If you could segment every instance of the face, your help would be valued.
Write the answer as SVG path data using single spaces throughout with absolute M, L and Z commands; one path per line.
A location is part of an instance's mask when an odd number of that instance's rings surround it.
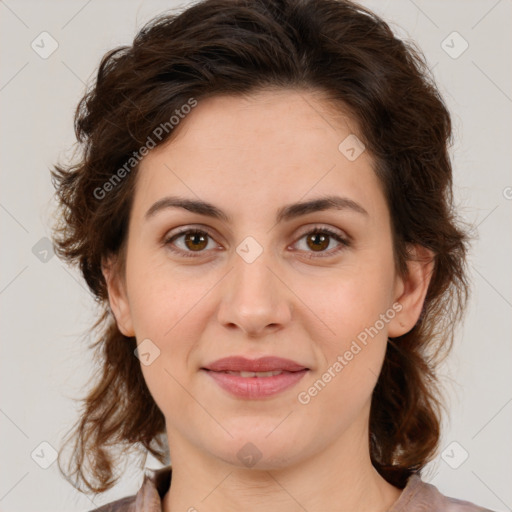
M 221 96 L 201 101 L 180 124 L 173 140 L 151 151 L 140 164 L 130 220 L 126 256 L 126 273 L 122 279 L 106 272 L 111 306 L 121 331 L 141 343 L 141 368 L 151 394 L 165 417 L 171 454 L 185 449 L 242 467 L 251 455 L 264 470 L 296 463 L 340 443 L 366 438 L 371 395 L 383 362 L 388 336 L 399 336 L 412 328 L 420 312 L 427 283 L 425 274 L 412 268 L 408 280 L 399 276 L 395 269 L 389 211 L 369 153 L 354 146 L 355 122 L 331 108 L 313 91 L 264 91 L 245 98 Z M 298 366 L 273 377 L 232 375 L 213 370 L 215 360 L 238 355 L 250 360 L 271 356 L 293 361 Z M 172 205 L 172 199 L 189 200 L 189 208 Z M 200 200 L 214 208 L 190 206 Z M 314 201 L 328 197 L 334 201 L 321 205 Z M 310 207 L 289 206 L 311 202 Z M 244 368 L 234 365 L 233 373 Z

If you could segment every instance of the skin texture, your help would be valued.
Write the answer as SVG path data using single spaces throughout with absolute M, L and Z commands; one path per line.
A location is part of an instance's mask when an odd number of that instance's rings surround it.
M 389 211 L 367 150 L 352 162 L 337 148 L 348 135 L 357 133 L 357 123 L 335 110 L 315 91 L 267 90 L 245 97 L 218 96 L 201 101 L 177 128 L 170 142 L 151 151 L 140 164 L 129 226 L 124 277 L 111 272 L 111 261 L 105 261 L 104 274 L 108 283 L 110 304 L 122 334 L 136 336 L 138 344 L 149 338 L 161 353 L 149 366 L 141 365 L 149 390 L 165 416 L 173 470 L 172 485 L 164 500 L 164 511 L 188 510 L 229 511 L 386 511 L 397 499 L 401 491 L 387 483 L 370 464 L 368 430 L 371 395 L 383 362 L 388 337 L 396 337 L 412 329 L 420 314 L 432 269 L 426 249 L 410 248 L 417 260 L 410 263 L 407 277 L 399 276 L 395 269 Z M 245 401 L 225 393 L 200 367 L 231 354 L 254 358 L 269 354 L 292 359 L 311 369 L 297 385 L 271 398 Z M 298 393 L 305 391 L 350 348 L 352 341 L 398 303 L 401 309 L 308 404 L 298 402 Z M 291 220 L 276 223 L 276 211 L 285 205 L 333 194 L 349 198 L 367 211 L 366 215 L 347 208 L 313 212 Z M 166 209 L 145 220 L 146 211 L 157 201 L 169 194 L 212 203 L 232 218 L 227 222 L 177 208 Z M 202 229 L 211 234 L 202 245 L 181 236 L 172 243 L 194 257 L 179 256 L 165 243 L 179 228 Z M 314 227 L 328 227 L 351 241 L 348 247 L 329 237 L 320 249 L 305 236 Z M 264 251 L 250 264 L 235 250 L 250 235 Z M 237 454 L 249 442 L 262 454 L 257 464 L 247 468 Z

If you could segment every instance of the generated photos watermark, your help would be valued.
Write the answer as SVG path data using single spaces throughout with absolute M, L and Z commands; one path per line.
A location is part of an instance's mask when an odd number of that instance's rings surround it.
M 306 390 L 300 392 L 297 396 L 299 403 L 303 405 L 309 404 L 313 398 L 319 394 L 327 385 L 330 382 L 361 352 L 363 348 L 367 346 L 369 341 L 379 334 L 384 328 L 403 308 L 402 304 L 396 301 L 385 313 L 381 314 L 372 326 L 366 328 L 357 335 L 355 340 L 352 340 L 350 347 L 341 355 L 338 355 L 335 362 L 327 368 L 327 370 Z
M 179 109 L 175 109 L 174 114 L 170 117 L 168 121 L 159 124 L 147 138 L 145 142 L 138 150 L 133 152 L 131 157 L 100 187 L 96 187 L 93 192 L 94 197 L 98 200 L 104 199 L 108 193 L 112 191 L 130 173 L 133 168 L 137 166 L 144 157 L 148 155 L 150 150 L 156 147 L 158 142 L 162 141 L 165 136 L 169 134 L 172 129 L 177 126 L 180 122 L 198 104 L 197 100 L 193 98 L 189 98 L 186 103 L 182 105 Z

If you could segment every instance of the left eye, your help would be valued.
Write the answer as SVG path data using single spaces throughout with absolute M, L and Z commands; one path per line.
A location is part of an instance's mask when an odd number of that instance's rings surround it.
M 296 244 L 304 239 L 308 248 L 312 250 L 310 257 L 316 257 L 313 253 L 323 253 L 318 257 L 331 256 L 349 246 L 348 240 L 338 233 L 327 228 L 314 228 L 301 236 Z M 213 238 L 207 231 L 196 229 L 188 229 L 176 234 L 165 240 L 165 244 L 171 251 L 187 257 L 195 257 L 200 255 L 193 254 L 204 252 L 204 249 L 208 249 L 209 240 L 213 240 Z M 325 251 L 331 244 L 332 238 L 339 244 L 336 248 L 329 251 Z M 184 246 L 179 247 L 175 242 L 179 240 L 182 241 Z
M 314 229 L 304 234 L 299 240 L 300 241 L 304 239 L 308 248 L 313 249 L 313 253 L 319 252 L 323 253 L 319 257 L 331 256 L 338 253 L 340 251 L 349 246 L 349 241 L 336 232 L 326 228 L 314 228 Z M 326 248 L 330 246 L 331 239 L 333 239 L 339 244 L 336 248 L 329 251 L 325 251 Z M 315 257 L 311 252 L 309 257 Z

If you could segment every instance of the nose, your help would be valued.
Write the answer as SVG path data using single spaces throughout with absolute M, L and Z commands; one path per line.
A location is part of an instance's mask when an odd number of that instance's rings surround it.
M 218 311 L 218 321 L 225 327 L 232 330 L 239 329 L 251 337 L 261 337 L 269 333 L 280 330 L 290 322 L 292 315 L 292 305 L 290 299 L 293 295 L 279 271 L 274 270 L 264 251 L 255 261 L 249 263 L 237 254 L 234 255 L 234 267 L 223 280 L 222 299 Z

